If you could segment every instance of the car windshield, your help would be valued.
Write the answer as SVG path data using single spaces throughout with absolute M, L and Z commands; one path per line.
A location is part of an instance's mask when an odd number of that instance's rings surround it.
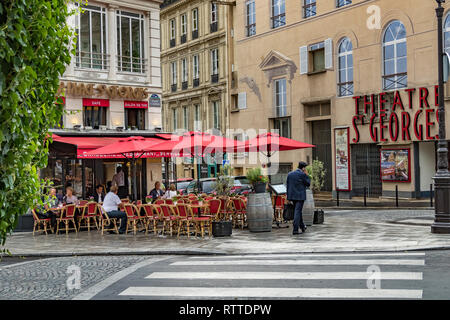
M 242 184 L 250 184 L 250 181 L 246 178 L 239 178 L 235 180 L 238 181 Z
M 205 181 L 204 183 L 203 181 L 203 186 L 202 190 L 204 193 L 208 193 L 214 190 L 215 182 L 216 181 Z
M 177 185 L 177 190 L 186 189 L 189 184 L 192 182 L 189 181 L 185 181 L 187 182 L 178 182 Z

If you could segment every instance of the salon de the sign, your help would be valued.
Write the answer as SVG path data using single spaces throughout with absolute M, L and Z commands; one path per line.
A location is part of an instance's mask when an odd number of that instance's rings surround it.
M 373 142 L 393 142 L 419 140 L 417 141 L 438 140 L 438 135 L 431 133 L 433 128 L 438 126 L 438 85 L 432 91 L 425 87 L 408 89 L 369 95 L 353 97 L 355 104 L 355 113 L 352 119 L 353 136 L 352 143 L 359 143 L 361 136 L 361 130 L 369 130 L 370 138 Z
M 64 91 L 66 95 L 87 97 L 100 96 L 106 96 L 110 99 L 144 100 L 145 100 L 149 97 L 149 93 L 147 89 L 141 87 L 121 86 L 100 84 L 70 82 L 60 82 L 58 93 L 60 96 Z

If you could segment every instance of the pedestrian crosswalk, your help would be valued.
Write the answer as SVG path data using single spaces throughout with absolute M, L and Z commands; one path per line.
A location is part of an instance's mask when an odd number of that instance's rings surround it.
M 425 262 L 425 253 L 408 252 L 407 253 L 309 254 L 276 254 L 178 258 L 171 259 L 164 265 L 160 264 L 155 267 L 151 267 L 131 286 L 125 288 L 118 295 L 123 298 L 128 297 L 146 299 L 235 299 L 295 299 L 312 298 L 341 299 L 421 299 L 423 295 L 421 284 Z

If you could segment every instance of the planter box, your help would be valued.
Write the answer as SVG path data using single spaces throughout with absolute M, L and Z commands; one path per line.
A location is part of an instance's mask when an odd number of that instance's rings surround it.
M 232 232 L 232 222 L 230 221 L 213 221 L 212 224 L 212 233 L 214 237 L 220 237 L 231 236 Z
M 30 213 L 28 213 L 18 217 L 18 222 L 16 227 L 14 230 L 14 232 L 26 232 L 33 231 L 34 221 L 33 216 L 30 211 Z

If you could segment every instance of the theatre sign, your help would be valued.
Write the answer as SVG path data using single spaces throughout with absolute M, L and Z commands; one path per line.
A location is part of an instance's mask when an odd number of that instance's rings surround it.
M 73 82 L 67 81 L 69 82 L 60 82 L 60 84 L 58 92 L 58 96 L 64 93 L 68 96 L 80 96 L 84 97 L 105 96 L 111 99 L 143 100 L 148 99 L 149 95 L 147 88 L 141 87 L 121 86 L 115 85 L 111 85 L 88 83 L 81 83 Z
M 369 131 L 370 140 L 377 143 L 386 142 L 395 142 L 424 141 L 437 140 L 439 135 L 431 133 L 438 131 L 433 129 L 438 127 L 438 85 L 431 90 L 425 87 L 417 88 L 412 88 L 390 92 L 353 97 L 355 104 L 355 112 L 352 119 L 352 143 L 359 143 L 364 129 Z

